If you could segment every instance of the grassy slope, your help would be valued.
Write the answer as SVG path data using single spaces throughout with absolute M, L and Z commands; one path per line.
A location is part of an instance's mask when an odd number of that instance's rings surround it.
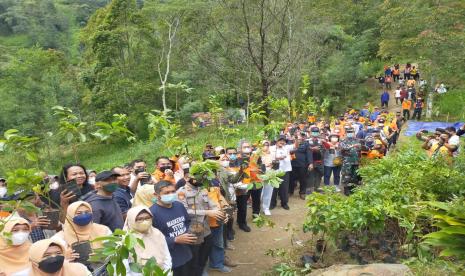
M 78 151 L 78 157 L 81 163 L 90 169 L 94 169 L 98 171 L 127 163 L 134 159 L 143 158 L 148 162 L 150 168 L 156 158 L 165 155 L 172 156 L 174 152 L 170 152 L 159 140 L 154 140 L 153 142 L 141 141 L 131 144 L 101 144 L 89 143 L 79 146 Z M 211 143 L 214 145 L 233 146 L 237 146 L 237 142 L 242 138 L 249 139 L 256 137 L 257 133 L 252 127 L 248 128 L 245 124 L 238 127 L 241 135 L 229 136 L 225 145 L 220 131 L 213 127 L 204 128 L 193 132 L 189 130 L 184 133 L 181 137 L 187 144 L 190 151 L 196 155 L 200 155 L 206 143 Z M 70 146 L 50 146 L 50 151 L 43 150 L 40 155 L 43 158 L 38 166 L 51 174 L 56 174 L 62 165 L 70 162 L 74 162 L 74 157 Z M 7 171 L 23 167 L 30 167 L 36 164 L 26 164 L 23 158 L 17 155 L 12 155 L 0 154 L 0 176 L 4 175 Z

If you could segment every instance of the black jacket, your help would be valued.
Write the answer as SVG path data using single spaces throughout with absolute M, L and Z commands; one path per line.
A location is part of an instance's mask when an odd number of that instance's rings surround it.
M 91 192 L 85 195 L 82 199 L 90 204 L 92 208 L 93 222 L 105 225 L 113 231 L 118 228 L 122 230 L 124 223 L 122 213 L 120 208 L 113 196 L 110 197 L 98 195 L 95 190 L 95 192 Z
M 313 159 L 311 150 L 310 150 L 308 142 L 304 142 L 299 145 L 293 152 L 295 156 L 295 159 L 291 161 L 292 168 L 293 167 L 303 167 L 305 168 L 309 166 L 309 164 L 313 163 Z

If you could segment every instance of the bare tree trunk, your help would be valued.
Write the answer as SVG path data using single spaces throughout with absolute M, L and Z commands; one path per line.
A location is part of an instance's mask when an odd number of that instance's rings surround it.
M 292 10 L 288 9 L 288 20 L 289 24 L 288 33 L 288 59 L 290 62 L 292 55 L 292 49 L 291 45 L 293 32 L 292 26 L 293 20 L 291 15 L 291 11 Z M 289 119 L 291 119 L 292 113 L 292 103 L 291 82 L 291 70 L 289 70 L 287 76 L 287 88 L 286 90 L 289 108 L 288 120 Z
M 158 66 L 158 71 L 161 84 L 162 96 L 162 100 L 163 110 L 167 112 L 168 108 L 166 102 L 166 86 L 168 78 L 170 71 L 170 60 L 172 49 L 174 39 L 176 35 L 177 29 L 179 25 L 179 18 L 175 18 L 172 22 L 165 21 L 168 26 L 168 49 L 165 57 L 165 46 L 163 46 L 162 52 Z M 166 63 L 164 74 L 161 71 L 161 66 L 164 60 Z
M 428 119 L 431 119 L 432 115 L 433 103 L 434 93 L 434 89 L 435 85 L 434 84 L 436 80 L 434 74 L 431 74 L 431 81 L 430 83 L 431 89 L 429 89 L 427 98 L 426 111 L 426 116 L 424 116 Z
M 267 125 L 269 122 L 271 115 L 268 103 L 269 87 L 269 83 L 268 85 L 267 79 L 262 77 L 262 96 L 265 101 L 263 108 L 264 111 L 266 116 L 263 120 L 264 125 Z
M 250 70 L 249 75 L 248 82 L 246 92 L 247 100 L 246 113 L 246 117 L 247 127 L 249 126 L 249 122 L 250 108 L 249 110 L 250 102 L 250 89 L 251 77 L 252 73 Z

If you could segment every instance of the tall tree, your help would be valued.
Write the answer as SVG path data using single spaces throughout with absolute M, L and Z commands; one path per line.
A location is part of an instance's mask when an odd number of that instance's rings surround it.
M 290 0 L 281 1 L 275 0 L 236 0 L 236 1 L 223 1 L 224 16 L 218 24 L 218 30 L 226 45 L 227 44 L 226 48 L 237 47 L 241 51 L 236 51 L 236 55 L 235 59 L 238 61 L 244 58 L 248 60 L 239 65 L 248 64 L 252 65 L 257 74 L 262 98 L 263 100 L 267 99 L 273 86 L 284 76 L 289 68 L 293 64 L 293 60 L 286 59 L 286 53 L 288 45 L 288 14 L 290 6 Z M 269 103 L 265 100 L 263 108 L 268 118 L 270 117 Z M 263 123 L 268 124 L 267 119 Z

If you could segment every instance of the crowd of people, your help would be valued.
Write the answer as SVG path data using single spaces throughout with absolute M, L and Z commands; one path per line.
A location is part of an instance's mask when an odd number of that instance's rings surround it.
M 103 243 L 95 238 L 108 236 L 117 229 L 130 230 L 144 242 L 145 246 L 136 245 L 137 260 L 126 260 L 128 275 L 141 275 L 129 270 L 129 263 L 135 261 L 142 265 L 154 257 L 160 268 L 175 275 L 207 275 L 209 269 L 228 273 L 238 264 L 226 256 L 229 249 L 234 251 L 235 229 L 251 232 L 249 224 L 252 218 L 260 215 L 271 216 L 274 209 L 280 205 L 283 210 L 289 210 L 289 198 L 298 190 L 298 198 L 304 200 L 309 193 L 322 192 L 322 187 L 334 185 L 334 190 L 350 195 L 354 187 L 361 184 L 362 179 L 357 172 L 363 158 L 374 159 L 382 158 L 395 146 L 406 117 L 399 112 L 394 114 L 385 109 L 367 104 L 358 110 L 348 105 L 344 113 L 332 121 L 310 114 L 305 120 L 286 124 L 277 138 L 252 143 L 241 139 L 236 147 L 224 147 L 207 144 L 202 155 L 203 160 L 217 161 L 216 177 L 206 186 L 191 174 L 191 167 L 197 162 L 187 155 L 182 154 L 171 157 L 161 156 L 156 159 L 152 174 L 145 160 L 139 159 L 98 173 L 79 164 L 66 164 L 57 177 L 46 176 L 42 184 L 50 189 L 47 198 L 35 191 L 19 198 L 17 194 L 8 194 L 6 179 L 0 179 L 0 201 L 21 199 L 38 207 L 43 212 L 38 214 L 27 208 L 21 208 L 12 212 L 0 210 L 4 225 L 0 239 L 0 275 L 89 275 L 96 267 L 80 249 L 87 246 L 90 252 L 103 247 Z M 430 135 L 423 131 L 417 134 L 432 156 L 443 154 L 457 155 L 459 151 L 459 136 L 465 134 L 465 126 L 457 131 L 453 128 L 441 129 Z M 261 182 L 260 175 L 273 170 L 282 172 L 280 187 L 255 184 Z M 413 67 L 409 72 L 409 81 L 414 85 L 420 74 Z M 46 210 L 61 210 L 56 224 Z M 399 97 L 402 104 L 415 99 L 414 89 L 406 98 Z M 392 74 L 395 81 L 400 83 L 399 68 L 395 66 Z M 247 216 L 249 206 L 252 212 L 252 216 Z
M 190 168 L 193 162 L 188 156 L 157 157 L 154 172 L 148 173 L 147 163 L 141 159 L 97 173 L 79 164 L 66 164 L 58 177 L 46 177 L 42 185 L 49 185 L 50 191 L 48 199 L 33 193 L 21 198 L 43 210 L 43 215 L 24 209 L 17 210 L 6 218 L 7 224 L 2 233 L 0 271 L 7 275 L 42 275 L 37 272 L 76 271 L 65 275 L 84 275 L 77 272 L 94 269 L 90 263 L 76 251 L 78 245 L 110 234 L 117 229 L 131 229 L 145 242 L 145 248 L 137 247 L 138 261 L 143 263 L 153 257 L 161 268 L 173 271 L 173 275 L 205 275 L 208 268 L 228 273 L 236 264 L 226 256 L 227 249 L 234 249 L 233 242 L 235 238 L 234 219 L 241 231 L 250 232 L 247 211 L 250 203 L 253 218 L 263 212 L 267 217 L 278 204 L 285 210 L 289 210 L 289 197 L 296 189 L 302 200 L 307 194 L 320 191 L 321 181 L 326 185 L 335 184 L 337 191 L 341 185 L 347 195 L 360 181 L 357 171 L 362 157 L 371 158 L 382 158 L 395 143 L 403 122 L 399 114 L 395 116 L 375 107 L 371 112 L 367 106 L 360 110 L 350 108 L 333 123 L 310 115 L 306 121 L 286 124 L 279 137 L 271 141 L 265 140 L 255 144 L 242 139 L 236 147 L 223 148 L 206 145 L 202 159 L 218 162 L 217 176 L 206 189 L 190 175 Z M 259 175 L 270 170 L 279 170 L 283 172 L 282 181 L 278 189 L 268 185 L 250 188 L 249 184 L 260 182 Z M 59 223 L 55 225 L 45 211 L 52 208 L 62 210 Z M 6 184 L 2 179 L 0 194 L 2 200 L 13 200 L 16 196 L 7 194 Z M 91 242 L 92 250 L 103 247 L 102 242 Z M 10 243 L 5 237 L 11 237 Z

